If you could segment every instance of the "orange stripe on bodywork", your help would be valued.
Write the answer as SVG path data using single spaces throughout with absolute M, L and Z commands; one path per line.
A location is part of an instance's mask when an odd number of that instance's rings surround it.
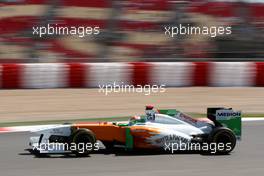
M 134 138 L 134 147 L 137 148 L 152 148 L 156 147 L 154 146 L 150 143 L 150 138 L 157 135 L 161 133 L 160 129 L 155 128 L 151 127 L 141 126 L 133 126 L 129 129 L 131 129 L 131 134 Z
M 151 137 L 155 136 L 161 133 L 160 129 L 154 128 L 155 127 L 139 126 L 120 126 L 116 125 L 111 122 L 91 122 L 87 123 L 82 123 L 74 124 L 73 126 L 77 128 L 83 128 L 91 130 L 96 136 L 96 139 L 101 141 L 114 142 L 114 141 L 119 142 L 125 144 L 126 142 L 126 129 L 130 127 L 130 132 L 133 137 L 134 142 L 134 146 L 132 147 L 139 148 L 155 148 L 155 146 L 151 144 Z
M 117 141 L 123 143 L 125 143 L 126 136 L 125 131 L 126 127 L 114 125 L 113 123 L 109 122 L 93 122 L 91 123 L 79 123 L 74 125 L 74 127 L 81 128 L 85 128 L 91 130 L 95 135 L 97 140 L 104 141 L 110 141 L 108 142 Z

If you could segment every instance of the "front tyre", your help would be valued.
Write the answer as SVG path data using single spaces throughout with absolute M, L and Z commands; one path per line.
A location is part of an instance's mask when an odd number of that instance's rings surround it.
M 71 151 L 78 157 L 83 157 L 87 156 L 93 151 L 95 143 L 96 143 L 96 138 L 93 132 L 87 129 L 79 129 L 73 134 L 72 138 L 72 142 L 76 147 L 76 149 Z
M 36 149 L 32 149 L 31 152 L 35 157 L 40 158 L 48 157 L 49 156 L 45 153 L 40 153 L 40 151 Z
M 213 146 L 212 144 L 214 144 L 214 150 L 213 151 L 211 147 L 210 149 L 210 153 L 213 154 L 225 155 L 229 153 L 235 148 L 236 144 L 236 137 L 233 131 L 228 128 L 224 127 L 216 127 L 211 133 L 208 138 L 208 141 L 210 145 L 210 147 Z

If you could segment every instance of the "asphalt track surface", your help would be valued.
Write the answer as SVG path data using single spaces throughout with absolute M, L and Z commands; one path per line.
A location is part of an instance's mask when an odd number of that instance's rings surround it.
M 58 176 L 79 175 L 91 176 L 102 175 L 106 176 L 111 175 L 141 176 L 152 175 L 164 176 L 171 175 L 186 175 L 190 176 L 194 175 L 213 176 L 233 175 L 244 176 L 262 176 L 264 172 L 264 142 L 263 138 L 264 130 L 264 121 L 258 121 L 256 122 L 243 122 L 243 139 L 238 144 L 235 149 L 230 155 L 222 156 L 209 156 L 197 154 L 140 154 L 119 152 L 109 153 L 104 152 L 90 155 L 90 157 L 83 158 L 67 157 L 59 155 L 51 158 L 36 158 L 27 151 L 23 150 L 27 148 L 29 133 L 12 133 L 0 134 L 0 165 L 1 175 L 6 176 L 43 176 L 54 175 Z

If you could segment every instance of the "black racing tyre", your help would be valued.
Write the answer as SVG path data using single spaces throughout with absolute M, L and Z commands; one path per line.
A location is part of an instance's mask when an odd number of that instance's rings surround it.
M 35 154 L 35 157 L 40 158 L 48 157 L 48 154 L 46 153 L 40 153 L 40 151 L 36 149 L 32 149 L 31 152 L 34 156 Z
M 83 157 L 87 156 L 92 152 L 94 148 L 94 144 L 96 143 L 96 138 L 93 132 L 87 129 L 85 129 L 79 128 L 72 136 L 72 143 L 73 143 L 77 146 L 76 149 L 77 150 L 72 150 L 72 154 L 73 153 L 78 157 Z M 87 145 L 89 145 L 89 148 L 86 148 Z M 83 146 L 81 148 L 77 147 L 79 146 Z
M 229 153 L 235 148 L 236 144 L 236 137 L 233 131 L 228 128 L 224 127 L 218 127 L 214 129 L 213 130 L 209 136 L 208 139 L 209 144 L 215 144 L 216 148 L 214 151 L 210 150 L 210 153 L 213 154 L 217 154 L 224 155 Z

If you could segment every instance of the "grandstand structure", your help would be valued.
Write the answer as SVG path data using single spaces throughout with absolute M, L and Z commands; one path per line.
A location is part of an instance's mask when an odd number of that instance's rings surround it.
M 119 62 L 142 61 L 171 61 L 184 60 L 188 57 L 195 61 L 199 58 L 238 58 L 259 59 L 264 58 L 264 3 L 259 0 L 229 1 L 231 0 L 185 0 L 183 1 L 175 0 L 60 0 L 0 0 L 0 62 Z M 164 27 L 168 25 L 176 26 L 179 24 L 190 24 L 198 26 L 207 26 L 228 25 L 232 26 L 233 35 L 213 38 L 206 36 L 197 36 L 169 37 L 164 34 Z M 40 37 L 32 35 L 32 26 L 44 26 L 48 24 L 56 24 L 66 26 L 96 26 L 100 27 L 100 34 L 96 36 L 78 37 L 66 35 L 57 35 Z

